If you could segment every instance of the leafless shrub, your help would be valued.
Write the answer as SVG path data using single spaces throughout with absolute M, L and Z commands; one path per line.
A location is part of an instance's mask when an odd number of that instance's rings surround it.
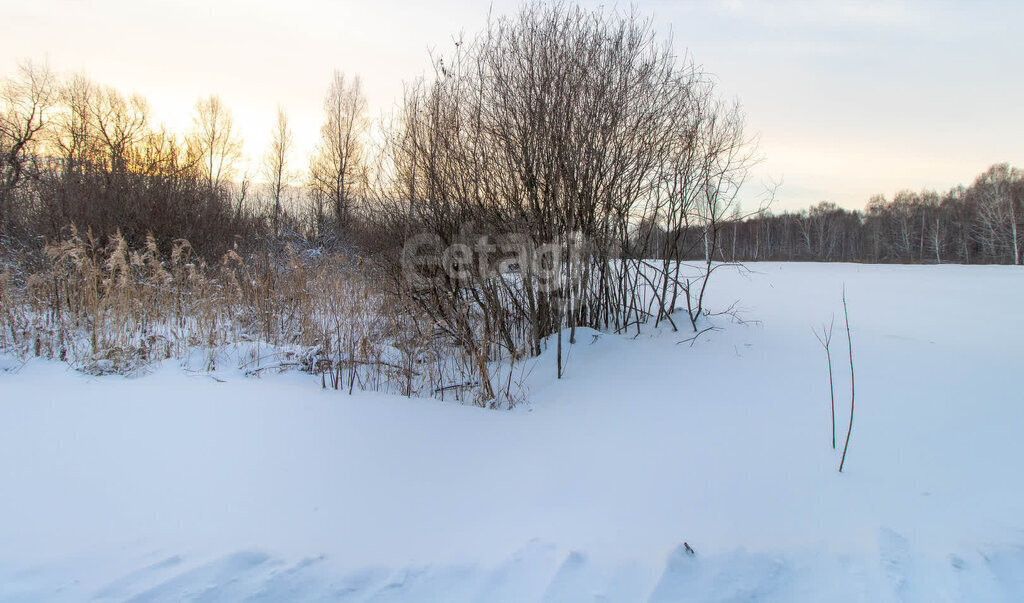
M 410 278 L 408 259 L 399 248 L 383 249 L 376 255 L 402 295 L 414 302 L 473 362 L 471 381 L 479 382 L 484 400 L 494 396 L 488 367 L 499 357 L 511 362 L 540 353 L 551 335 L 558 350 L 558 374 L 562 373 L 562 330 L 572 344 L 578 326 L 617 331 L 652 320 L 674 323 L 673 314 L 684 294 L 693 330 L 697 332 L 722 217 L 732 209 L 753 157 L 739 106 L 719 99 L 711 76 L 655 38 L 652 22 L 636 15 L 586 10 L 572 4 L 526 4 L 516 16 L 491 20 L 481 36 L 457 42 L 454 55 L 436 59 L 434 76 L 409 86 L 387 139 L 388 174 L 379 187 L 371 219 L 393 241 L 425 236 L 429 242 L 419 253 L 435 257 L 433 272 Z M 688 276 L 680 265 L 682 236 L 690 228 L 699 228 L 707 262 Z M 658 249 L 664 261 L 650 263 L 636 242 L 637 227 L 646 223 L 671 234 Z

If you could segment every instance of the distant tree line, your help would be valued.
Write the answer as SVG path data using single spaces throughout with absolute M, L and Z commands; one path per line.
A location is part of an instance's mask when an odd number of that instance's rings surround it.
M 1024 172 L 1006 164 L 997 164 L 983 173 L 969 187 L 959 186 L 944 193 L 932 191 L 900 191 L 890 201 L 881 195 L 872 197 L 863 211 L 845 209 L 827 201 L 805 210 L 775 214 L 765 210 L 743 219 L 724 220 L 720 225 L 714 257 L 722 261 L 823 261 L 885 263 L 985 263 L 1020 264 L 1024 235 L 1020 232 L 1024 215 Z M 638 238 L 643 241 L 635 253 L 656 257 L 664 239 L 672 233 L 657 225 L 648 225 Z M 694 230 L 677 236 L 686 258 L 704 258 L 704 232 Z

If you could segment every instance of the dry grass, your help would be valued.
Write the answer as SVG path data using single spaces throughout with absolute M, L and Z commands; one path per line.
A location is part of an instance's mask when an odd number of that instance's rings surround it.
M 169 257 L 163 258 L 151 237 L 141 249 L 131 249 L 120 235 L 103 247 L 89 234 L 73 230 L 69 239 L 46 246 L 46 265 L 15 284 L 8 270 L 0 274 L 0 349 L 24 360 L 35 357 L 61 360 L 88 374 L 137 374 L 162 361 L 174 358 L 200 370 L 215 370 L 231 362 L 251 376 L 293 368 L 318 375 L 324 387 L 347 391 L 366 390 L 435 397 L 495 406 L 511 406 L 517 400 L 510 385 L 500 397 L 481 394 L 479 359 L 465 357 L 458 347 L 435 335 L 432 323 L 399 296 L 381 287 L 371 268 L 356 258 L 303 254 L 289 247 L 282 253 L 242 257 L 231 250 L 212 266 L 195 257 L 188 241 L 176 241 Z

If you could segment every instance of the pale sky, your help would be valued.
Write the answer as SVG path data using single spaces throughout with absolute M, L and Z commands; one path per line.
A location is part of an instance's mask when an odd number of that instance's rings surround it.
M 641 14 L 653 16 L 660 30 L 672 32 L 676 46 L 718 77 L 722 92 L 743 102 L 750 132 L 758 133 L 764 161 L 756 170 L 749 195 L 756 193 L 762 182 L 781 179 L 775 209 L 800 208 L 825 199 L 850 208 L 863 208 L 871 194 L 966 184 L 993 163 L 1006 161 L 1024 167 L 1024 79 L 1022 75 L 1024 2 L 916 2 L 861 0 L 829 2 L 722 0 L 639 0 L 633 4 Z M 520 3 L 508 0 L 466 1 L 193 0 L 157 2 L 122 0 L 0 0 L 0 75 L 13 75 L 18 59 L 46 60 L 59 73 L 82 71 L 98 82 L 148 97 L 156 118 L 180 133 L 188 128 L 196 98 L 219 93 L 243 132 L 246 153 L 255 159 L 263 154 L 279 103 L 289 112 L 298 148 L 296 163 L 304 164 L 318 134 L 323 96 L 334 68 L 362 79 L 373 117 L 390 110 L 403 86 L 429 67 L 428 50 L 448 52 L 459 32 L 474 34 L 483 28 L 488 10 L 511 15 Z M 629 3 L 587 1 L 582 4 L 629 7 Z

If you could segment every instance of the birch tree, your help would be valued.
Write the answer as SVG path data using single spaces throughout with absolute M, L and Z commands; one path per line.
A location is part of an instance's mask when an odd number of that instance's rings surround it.
M 215 95 L 199 100 L 196 104 L 192 130 L 188 139 L 189 148 L 197 163 L 210 190 L 215 191 L 233 177 L 238 163 L 242 156 L 242 140 L 234 125 L 232 114 L 223 104 L 219 97 Z
M 359 189 L 363 182 L 363 170 L 366 159 L 366 138 L 369 128 L 367 116 L 367 105 L 358 76 L 350 79 L 340 72 L 335 70 L 324 103 L 324 120 L 320 134 L 320 140 L 309 166 L 309 186 L 312 197 L 327 205 L 332 213 L 335 228 L 341 230 L 347 225 L 351 217 L 354 202 L 360 193 Z
M 271 141 L 263 160 L 263 173 L 268 183 L 273 204 L 271 223 L 274 236 L 280 235 L 280 220 L 282 212 L 282 199 L 289 180 L 289 166 L 293 143 L 293 137 L 284 108 L 278 107 L 276 121 L 271 133 Z

